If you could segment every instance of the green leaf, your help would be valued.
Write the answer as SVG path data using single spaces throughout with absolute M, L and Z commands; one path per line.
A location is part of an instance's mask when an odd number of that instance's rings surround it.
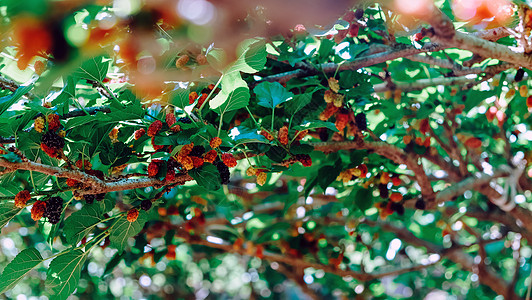
M 258 105 L 272 109 L 274 109 L 276 106 L 293 98 L 294 94 L 286 90 L 280 83 L 276 82 L 262 82 L 256 86 L 253 90 L 257 97 L 258 101 Z
M 101 207 L 98 202 L 94 204 L 87 204 L 80 210 L 71 214 L 65 221 L 65 226 L 63 230 L 67 241 L 69 243 L 72 245 L 76 245 L 98 224 L 103 220 L 103 213 Z
M 362 211 L 364 212 L 366 209 L 370 208 L 373 202 L 373 198 L 372 191 L 368 189 L 362 188 L 358 189 L 354 189 L 350 194 L 348 197 L 349 200 L 354 200 L 354 204 Z
M 265 154 L 267 157 L 274 161 L 279 163 L 283 161 L 287 155 L 287 151 L 282 147 L 278 146 L 272 146 Z
M 43 259 L 39 252 L 34 248 L 29 248 L 20 252 L 4 269 L 0 278 L 0 293 L 4 294 L 3 293 L 12 288 L 28 273 L 43 261 Z
M 318 172 L 318 185 L 324 190 L 333 182 L 335 181 L 340 172 L 342 168 L 342 164 L 338 162 L 333 166 L 325 166 L 319 169 Z
M 102 55 L 97 57 L 93 57 L 82 63 L 82 65 L 75 71 L 73 75 L 87 80 L 101 82 L 106 78 L 107 73 L 109 65 L 108 61 L 104 61 L 105 58 Z
M 211 164 L 206 163 L 202 167 L 198 169 L 194 169 L 189 172 L 190 176 L 201 186 L 205 187 L 208 190 L 218 190 L 221 186 L 221 179 L 217 167 Z
M 248 87 L 245 81 L 241 77 L 240 73 L 234 72 L 235 73 L 224 75 L 221 82 L 221 90 L 209 103 L 210 108 L 220 114 L 230 111 L 242 108 L 248 105 L 250 96 Z
M 21 209 L 14 206 L 14 203 L 5 203 L 0 206 L 0 228 L 2 228 L 15 216 L 21 211 Z
M 128 239 L 137 235 L 141 231 L 144 226 L 146 222 L 143 212 L 140 212 L 140 214 L 136 221 L 130 223 L 125 216 L 120 217 L 112 227 L 110 231 L 110 245 L 118 250 L 121 254 L 127 245 Z
M 33 84 L 31 84 L 27 86 L 21 86 L 10 95 L 6 96 L 0 98 L 0 115 L 1 115 L 26 94 L 32 90 L 33 88 Z
M 308 92 L 303 94 L 295 95 L 292 100 L 288 102 L 284 105 L 285 111 L 287 114 L 291 115 L 295 114 L 311 102 L 313 92 L 308 94 Z
M 189 102 L 189 90 L 187 89 L 178 89 L 173 91 L 172 91 L 169 98 L 170 99 L 170 103 L 174 105 L 179 108 L 183 109 L 187 106 L 190 105 Z
M 240 87 L 227 94 L 227 99 L 213 110 L 220 114 L 223 114 L 229 111 L 235 110 L 246 107 L 249 103 L 250 96 L 248 87 Z M 213 103 L 214 99 L 209 103 Z M 219 96 L 219 93 L 215 98 Z
M 46 283 L 47 288 L 51 290 L 51 295 L 53 295 L 53 299 L 66 300 L 74 291 L 78 286 L 81 270 L 85 262 L 88 253 L 78 249 L 64 252 L 53 260 L 50 264 L 47 274 Z
M 232 64 L 228 68 L 224 74 L 229 74 L 234 72 L 255 73 L 263 69 L 265 65 L 266 61 L 267 52 L 266 51 L 265 41 L 261 39 L 254 38 L 243 41 L 237 48 L 237 60 Z

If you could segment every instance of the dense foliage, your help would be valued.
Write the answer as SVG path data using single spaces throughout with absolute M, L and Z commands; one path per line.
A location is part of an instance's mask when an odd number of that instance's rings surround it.
M 452 297 L 459 299 L 518 299 L 530 294 L 532 242 L 530 146 L 532 98 L 529 94 L 532 11 L 523 1 L 488 0 L 355 2 L 343 1 L 217 1 L 195 0 L 155 1 L 8 1 L 1 2 L 0 105 L 0 261 L 0 290 L 8 298 L 46 295 L 51 299 L 65 299 L 72 294 L 79 299 L 276 298 L 351 298 L 370 299 Z

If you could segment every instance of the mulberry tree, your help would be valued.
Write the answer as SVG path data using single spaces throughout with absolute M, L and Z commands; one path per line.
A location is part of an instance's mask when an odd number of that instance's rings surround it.
M 50 299 L 133 298 L 137 299 L 218 298 L 342 298 L 371 299 L 453 297 L 457 299 L 522 299 L 530 297 L 532 243 L 532 147 L 532 97 L 529 92 L 532 44 L 532 11 L 527 1 L 492 0 L 416 1 L 231 1 L 183 0 L 161 1 L 7 1 L 0 3 L 1 24 L 0 83 L 0 291 L 10 298 L 46 295 Z

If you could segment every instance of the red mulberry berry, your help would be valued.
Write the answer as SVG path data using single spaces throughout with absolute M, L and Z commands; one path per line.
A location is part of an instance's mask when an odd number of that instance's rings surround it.
M 306 154 L 299 154 L 294 157 L 298 160 L 298 161 L 302 163 L 303 166 L 307 167 L 312 166 L 312 161 L 310 156 Z
M 189 156 L 192 161 L 193 165 L 194 168 L 198 168 L 202 166 L 203 166 L 204 162 L 204 160 L 202 158 L 194 156 Z
M 339 107 L 336 106 L 332 103 L 328 103 L 326 107 L 319 116 L 319 119 L 323 121 L 326 121 L 331 117 L 338 111 Z
M 108 135 L 109 137 L 113 142 L 118 141 L 118 137 L 119 129 L 117 128 L 113 128 L 109 133 Z
M 61 125 L 59 120 L 59 116 L 56 114 L 51 114 L 47 116 L 48 125 L 48 129 L 52 131 L 58 130 Z
M 158 174 L 159 170 L 159 167 L 157 161 L 152 161 L 148 166 L 148 176 L 153 177 L 154 177 Z
M 86 194 L 84 195 L 83 196 L 83 197 L 87 204 L 92 204 L 94 201 L 96 197 L 96 195 L 92 194 Z
M 201 157 L 205 152 L 205 148 L 203 146 L 199 145 L 198 146 L 194 146 L 189 154 L 191 156 Z
M 190 93 L 189 94 L 189 104 L 193 104 L 198 97 L 197 91 L 196 93 L 195 91 Z
M 127 221 L 131 222 L 135 222 L 137 219 L 139 215 L 139 213 L 138 209 L 134 208 L 132 209 L 130 209 L 127 214 Z
M 57 135 L 54 131 L 48 131 L 42 136 L 41 140 L 41 144 L 43 144 L 49 148 L 52 149 L 59 150 L 64 148 L 65 143 L 64 139 Z
M 335 125 L 339 132 L 342 132 L 347 125 L 349 121 L 349 116 L 347 113 L 343 113 L 341 112 L 336 115 L 336 120 Z
M 272 141 L 274 138 L 275 137 L 268 132 L 269 131 L 263 130 L 259 133 L 262 135 L 269 141 Z
M 69 178 L 68 178 L 66 182 L 67 186 L 72 187 L 76 186 L 79 182 L 79 181 Z
M 31 199 L 30 191 L 24 190 L 19 192 L 15 195 L 15 201 L 14 203 L 16 208 L 24 208 L 26 205 L 27 201 Z
M 419 124 L 419 130 L 424 136 L 428 132 L 430 127 L 429 120 L 427 119 L 422 119 Z
M 215 149 L 219 147 L 221 145 L 222 141 L 219 137 L 216 137 L 211 139 L 210 144 L 211 148 Z
M 224 164 L 228 167 L 235 167 L 237 164 L 237 162 L 233 155 L 229 153 L 223 153 L 221 157 Z
M 165 118 L 166 122 L 169 127 L 172 127 L 177 121 L 177 120 L 174 113 L 168 113 Z
M 143 129 L 139 129 L 135 131 L 134 136 L 135 140 L 137 140 L 141 138 L 146 132 L 145 129 L 141 128 Z
M 89 162 L 91 161 L 79 159 L 80 160 L 76 161 L 76 167 L 80 169 L 90 170 L 92 168 L 92 164 Z
M 204 159 L 205 162 L 212 163 L 216 160 L 217 156 L 217 154 L 216 150 L 211 150 L 205 154 L 203 159 Z
M 180 132 L 181 130 L 181 126 L 177 124 L 176 124 L 169 129 L 173 132 Z
M 161 121 L 157 120 L 156 120 L 149 126 L 147 134 L 149 135 L 147 136 L 153 137 L 161 130 L 162 126 L 163 125 Z
M 40 220 L 43 216 L 45 212 L 46 208 L 46 202 L 42 201 L 36 201 L 33 205 L 32 209 L 31 210 L 31 218 L 35 221 L 36 221 Z
M 188 156 L 190 155 L 194 147 L 194 144 L 192 143 L 190 144 L 184 145 L 181 149 L 179 153 L 179 156 L 184 156 L 182 157 Z
M 202 54 L 198 54 L 196 57 L 196 62 L 200 65 L 206 65 L 208 62 L 206 56 Z
M 281 127 L 278 133 L 278 139 L 281 144 L 286 145 L 287 145 L 289 141 L 288 138 L 288 127 L 286 126 L 282 126 L 284 127 Z
M 175 180 L 175 176 L 176 174 L 174 169 L 168 169 L 166 174 L 165 179 L 166 181 L 170 182 L 174 180 Z
M 164 148 L 166 146 L 162 145 L 156 145 L 154 139 L 156 138 L 154 137 L 151 138 L 151 143 L 155 151 L 158 151 Z

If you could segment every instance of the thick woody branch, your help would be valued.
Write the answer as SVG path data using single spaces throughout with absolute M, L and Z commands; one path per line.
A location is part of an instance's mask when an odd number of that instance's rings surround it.
M 35 171 L 41 173 L 52 176 L 67 178 L 73 179 L 82 183 L 86 188 L 78 194 L 94 194 L 127 190 L 149 187 L 155 187 L 159 188 L 166 185 L 173 184 L 182 184 L 193 179 L 187 174 L 178 174 L 173 181 L 163 181 L 153 178 L 141 178 L 131 179 L 127 178 L 116 181 L 110 181 L 102 180 L 96 177 L 77 170 L 71 170 L 60 167 L 51 166 L 29 161 L 23 162 L 10 162 L 0 158 L 0 166 L 12 171 L 19 170 Z

